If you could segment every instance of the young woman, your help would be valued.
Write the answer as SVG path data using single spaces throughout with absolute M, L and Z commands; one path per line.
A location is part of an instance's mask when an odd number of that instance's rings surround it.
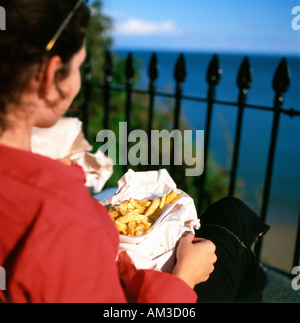
M 212 288 L 203 284 L 214 270 L 214 264 L 225 265 L 229 276 L 238 273 L 239 281 L 232 286 L 225 286 L 234 299 L 236 291 L 246 276 L 251 252 L 240 245 L 236 246 L 236 238 L 220 227 L 208 226 L 201 239 L 188 234 L 179 241 L 177 252 L 177 261 L 172 274 L 148 270 L 136 270 L 125 253 L 118 257 L 119 235 L 104 207 L 90 196 L 84 185 L 85 179 L 82 170 L 76 165 L 71 166 L 34 154 L 30 150 L 31 131 L 33 127 L 51 127 L 66 112 L 80 89 L 80 65 L 84 62 L 86 54 L 84 43 L 89 21 L 89 10 L 84 0 L 5 0 L 0 3 L 5 8 L 7 30 L 1 32 L 0 43 L 0 244 L 0 266 L 6 270 L 6 290 L 0 292 L 0 302 L 195 302 L 198 296 L 194 290 L 196 285 L 202 297 L 215 292 Z M 221 256 L 227 259 L 216 262 L 216 245 L 225 234 L 235 259 L 222 251 Z M 223 268 L 217 270 L 216 282 L 223 278 Z M 257 290 L 260 294 L 263 286 L 258 286 Z M 218 296 L 228 299 L 227 294 Z M 210 235 L 217 241 L 211 242 Z M 234 261 L 234 273 L 231 267 Z

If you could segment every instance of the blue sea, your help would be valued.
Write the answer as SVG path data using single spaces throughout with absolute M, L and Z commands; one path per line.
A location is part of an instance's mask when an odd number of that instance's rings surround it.
M 300 117 L 293 118 L 282 114 L 280 124 L 272 182 L 270 201 L 267 217 L 267 221 L 296 227 L 298 222 L 300 202 Z M 240 155 L 237 175 L 243 182 L 243 187 L 238 189 L 238 193 L 243 195 L 243 200 L 259 213 L 266 167 L 273 117 L 274 113 L 246 108 L 244 116 Z M 231 167 L 232 150 L 235 136 L 235 127 L 237 115 L 237 107 L 215 104 L 210 145 L 210 150 L 219 165 L 229 171 Z M 253 83 L 247 97 L 247 104 L 262 105 L 272 108 L 274 99 L 274 92 L 272 88 L 272 82 L 275 71 L 283 56 L 269 55 L 248 55 L 253 72 Z M 215 53 L 208 53 L 184 52 L 188 73 L 183 88 L 183 95 L 205 98 L 207 94 L 206 74 L 207 68 L 212 58 Z M 236 80 L 240 66 L 246 54 L 239 54 L 217 53 L 223 73 L 221 81 L 217 88 L 216 99 L 227 101 L 237 101 L 238 91 Z M 173 77 L 175 63 L 181 53 L 157 51 L 157 55 L 160 68 L 157 83 L 157 90 L 173 94 L 175 90 L 175 82 Z M 291 80 L 290 87 L 284 98 L 284 109 L 294 108 L 300 112 L 300 57 L 286 56 L 291 74 Z M 182 104 L 182 115 L 188 123 L 192 129 L 205 130 L 206 108 L 206 103 L 184 100 Z M 143 89 L 148 88 L 148 66 L 152 52 L 146 51 L 133 50 L 132 53 L 135 58 L 142 63 L 140 78 L 137 87 Z M 125 58 L 129 51 L 125 50 L 117 50 L 116 55 L 120 58 Z

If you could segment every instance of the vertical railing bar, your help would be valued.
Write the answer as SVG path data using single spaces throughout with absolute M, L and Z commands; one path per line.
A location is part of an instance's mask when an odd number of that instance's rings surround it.
M 300 265 L 300 207 L 299 209 L 299 213 L 298 222 L 297 231 L 295 247 L 294 252 L 293 263 L 292 268 L 293 268 Z
M 276 71 L 273 82 L 273 88 L 275 92 L 274 107 L 274 115 L 269 150 L 267 166 L 266 175 L 263 192 L 261 210 L 260 214 L 262 221 L 266 221 L 267 212 L 269 204 L 270 193 L 275 153 L 279 126 L 281 110 L 283 105 L 284 99 L 284 93 L 288 90 L 290 83 L 290 75 L 286 59 L 284 57 L 281 61 Z M 262 246 L 262 240 L 264 239 L 259 239 L 256 244 L 255 248 L 255 252 L 258 259 L 260 259 L 260 257 Z
M 151 150 L 152 152 L 151 145 L 151 131 L 153 127 L 154 104 L 155 96 L 156 85 L 156 81 L 158 77 L 158 66 L 157 57 L 156 53 L 153 53 L 151 57 L 151 58 L 148 71 L 149 81 L 149 106 L 148 127 L 148 165 L 151 165 Z
M 205 185 L 207 170 L 207 165 L 209 148 L 211 129 L 212 120 L 213 108 L 213 98 L 212 98 L 210 93 L 212 93 L 212 85 L 209 85 L 208 103 L 206 121 L 205 129 L 204 148 L 204 170 L 202 174 L 199 178 L 199 195 L 198 210 L 199 214 L 201 214 L 203 206 L 203 202 L 206 196 L 205 189 Z
M 180 54 L 176 64 L 174 74 L 174 78 L 176 82 L 175 99 L 174 121 L 174 123 L 173 129 L 179 129 L 180 125 L 181 107 L 183 84 L 186 78 L 187 74 L 186 67 L 185 58 L 183 54 Z
M 127 133 L 126 138 L 124 138 L 127 142 L 128 145 L 128 136 L 131 131 L 131 121 L 132 101 L 133 80 L 134 74 L 133 57 L 132 53 L 129 53 L 125 64 L 126 87 L 126 93 L 125 114 L 125 119 L 127 123 Z M 128 163 L 125 164 L 127 165 L 123 165 L 124 172 L 125 174 L 128 170 Z
M 105 77 L 104 84 L 104 90 L 103 88 L 104 96 L 104 114 L 103 125 L 104 129 L 108 129 L 109 127 L 109 114 L 110 94 L 112 78 L 112 58 L 111 53 L 110 51 L 106 51 L 105 55 L 104 74 L 104 79 Z
M 181 106 L 182 101 L 183 83 L 185 82 L 187 74 L 187 70 L 186 65 L 185 58 L 183 54 L 180 54 L 175 66 L 174 73 L 174 78 L 176 82 L 175 97 L 174 121 L 173 130 L 179 130 L 180 128 Z M 171 150 L 171 155 L 170 170 L 171 176 L 175 177 L 175 168 L 174 147 L 174 142 L 173 142 Z
M 133 80 L 134 72 L 133 61 L 133 57 L 132 53 L 129 53 L 128 57 L 127 57 L 125 70 L 126 78 L 126 91 L 125 118 L 127 124 L 128 134 L 131 130 L 131 121 L 132 101 L 132 96 Z
M 266 220 L 267 208 L 268 208 L 270 192 L 272 176 L 274 163 L 274 158 L 276 146 L 278 130 L 279 126 L 280 117 L 280 113 L 277 108 L 278 107 L 275 107 L 273 123 L 272 130 L 271 138 L 271 142 L 269 148 L 266 176 L 263 193 L 262 205 L 261 210 L 261 218 L 264 222 Z
M 239 94 L 238 103 L 238 113 L 235 140 L 232 165 L 230 176 L 229 192 L 229 196 L 233 196 L 235 191 L 235 187 L 237 170 L 239 154 L 241 137 L 242 128 L 244 112 L 246 101 L 248 91 L 252 84 L 252 73 L 248 57 L 245 57 L 238 74 L 237 83 L 240 90 Z
M 216 87 L 219 83 L 221 79 L 221 76 L 223 72 L 221 68 L 219 63 L 219 59 L 217 55 L 214 55 L 208 67 L 206 78 L 207 82 L 209 85 L 207 96 L 207 102 L 208 102 L 205 128 L 204 149 L 204 171 L 200 177 L 199 175 L 199 185 L 198 212 L 200 216 L 203 206 L 203 201 L 205 197 L 205 183 L 207 171 L 207 166 L 209 147 L 212 120 L 214 99 L 216 95 Z
M 244 106 L 240 101 L 238 109 L 238 114 L 236 132 L 234 147 L 233 157 L 232 168 L 230 174 L 230 178 L 229 191 L 228 195 L 230 196 L 234 196 L 236 183 L 236 179 L 238 160 L 240 147 L 241 135 L 244 111 Z

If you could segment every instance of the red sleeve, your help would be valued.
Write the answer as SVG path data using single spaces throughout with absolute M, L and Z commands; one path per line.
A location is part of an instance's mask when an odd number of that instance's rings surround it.
M 32 233 L 14 267 L 14 278 L 7 288 L 12 297 L 12 302 L 26 302 L 41 303 L 121 303 L 126 302 L 126 297 L 120 282 L 116 262 L 117 248 L 108 235 L 106 227 L 90 221 L 87 217 L 82 221 L 60 219 L 61 222 L 57 226 L 54 222 L 60 222 L 54 215 L 54 221 L 44 222 L 42 227 Z M 27 291 L 26 296 L 23 290 Z
M 126 286 L 126 293 L 129 301 L 141 303 L 195 303 L 197 300 L 197 295 L 185 282 L 178 278 L 172 275 L 167 273 L 150 270 L 138 270 L 134 276 Z

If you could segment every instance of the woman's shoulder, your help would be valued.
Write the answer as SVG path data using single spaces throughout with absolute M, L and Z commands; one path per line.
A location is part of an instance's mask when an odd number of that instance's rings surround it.
M 50 190 L 54 187 L 63 187 L 61 188 L 73 187 L 77 184 L 83 185 L 85 181 L 85 176 L 81 166 L 69 166 L 47 157 L 27 151 L 1 146 L 0 147 L 0 176 L 14 182 L 21 182 L 25 185 L 37 188 L 38 189 Z
M 88 190 L 85 185 L 85 175 L 81 167 L 77 165 L 68 166 L 60 162 L 34 153 L 4 148 L 0 146 L 0 187 L 2 198 L 8 209 L 14 208 L 14 210 L 20 209 L 20 212 L 30 212 L 33 210 L 38 213 L 46 212 L 52 218 L 54 214 L 64 214 L 65 219 L 71 218 L 84 218 L 84 214 L 89 214 L 90 222 L 97 221 L 100 214 L 106 213 L 105 209 L 96 200 L 92 199 Z M 28 206 L 24 209 L 24 205 Z

